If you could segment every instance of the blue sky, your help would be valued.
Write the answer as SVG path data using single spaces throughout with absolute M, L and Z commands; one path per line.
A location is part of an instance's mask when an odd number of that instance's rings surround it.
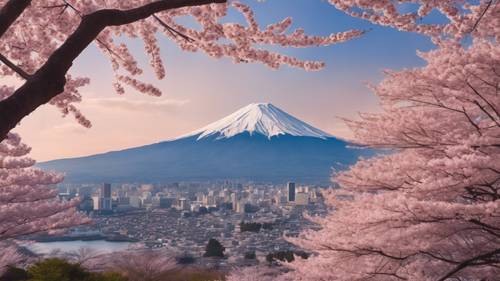
M 164 96 L 159 98 L 144 96 L 129 89 L 125 99 L 117 97 L 112 88 L 113 74 L 107 61 L 93 45 L 76 61 L 71 73 L 75 75 L 91 77 L 92 84 L 82 90 L 84 101 L 81 106 L 82 110 L 94 122 L 91 129 L 80 128 L 71 118 L 61 118 L 59 112 L 49 106 L 45 106 L 24 120 L 18 130 L 33 148 L 33 156 L 38 160 L 43 160 L 84 155 L 152 143 L 185 134 L 231 113 L 251 102 L 270 102 L 300 119 L 334 135 L 349 137 L 350 133 L 338 117 L 355 118 L 358 112 L 377 111 L 377 100 L 365 86 L 365 82 L 376 83 L 382 79 L 382 69 L 400 69 L 422 66 L 425 62 L 416 56 L 416 50 L 426 51 L 434 47 L 430 40 L 419 35 L 373 25 L 365 21 L 349 17 L 322 0 L 270 0 L 263 2 L 248 0 L 262 26 L 279 21 L 288 16 L 293 17 L 294 23 L 291 29 L 302 27 L 308 34 L 323 35 L 353 29 L 371 30 L 363 37 L 329 47 L 298 49 L 279 49 L 284 52 L 304 59 L 324 60 L 328 66 L 320 72 L 308 72 L 298 69 L 283 67 L 277 71 L 258 64 L 234 64 L 228 59 L 217 60 L 200 53 L 183 53 L 176 45 L 159 35 L 162 49 L 162 57 L 166 65 L 167 76 L 163 81 L 157 81 L 148 65 L 148 59 L 142 52 L 143 45 L 139 41 L 126 39 L 145 72 L 143 79 L 154 84 L 164 91 Z M 241 16 L 231 12 L 227 20 L 240 20 Z

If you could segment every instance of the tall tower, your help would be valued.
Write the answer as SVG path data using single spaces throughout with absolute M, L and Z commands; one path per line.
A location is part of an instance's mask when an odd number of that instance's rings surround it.
M 293 182 L 288 182 L 287 186 L 288 192 L 288 201 L 290 202 L 294 202 L 295 200 L 296 191 L 295 188 L 295 183 Z
M 105 210 L 110 210 L 112 209 L 111 190 L 111 184 L 107 183 L 104 183 L 102 187 L 101 193 L 102 203 L 102 209 Z
M 101 196 L 104 198 L 111 198 L 111 184 L 107 183 L 104 183 L 102 187 L 102 191 Z
M 237 207 L 237 202 L 238 204 L 239 197 L 236 193 L 232 193 L 231 196 L 232 210 L 236 211 Z

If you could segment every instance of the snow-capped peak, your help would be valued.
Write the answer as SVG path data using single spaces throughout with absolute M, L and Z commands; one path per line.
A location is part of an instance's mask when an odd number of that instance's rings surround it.
M 239 134 L 245 132 L 252 134 L 260 134 L 269 138 L 280 135 L 286 134 L 296 136 L 304 136 L 321 138 L 323 139 L 331 137 L 331 135 L 313 127 L 281 110 L 270 103 L 253 103 L 242 108 L 228 116 L 206 126 L 185 136 L 198 136 L 198 140 L 211 136 L 217 136 L 217 139 L 228 138 Z

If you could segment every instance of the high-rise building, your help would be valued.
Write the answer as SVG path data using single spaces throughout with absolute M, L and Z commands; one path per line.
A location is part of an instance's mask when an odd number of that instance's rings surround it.
M 102 187 L 101 196 L 101 197 L 106 198 L 111 198 L 111 184 L 107 183 L 104 183 Z
M 111 210 L 112 208 L 111 188 L 111 184 L 107 183 L 104 183 L 102 187 L 101 194 L 102 205 L 100 209 L 105 210 Z
M 102 202 L 101 197 L 97 196 L 93 196 L 92 198 L 93 204 L 93 208 L 94 210 L 98 210 L 102 209 Z
M 231 197 L 232 208 L 235 212 L 237 208 L 237 203 L 239 199 L 239 197 L 236 193 L 232 193 L 231 196 Z
M 296 192 L 295 183 L 293 182 L 288 182 L 287 187 L 288 194 L 287 192 L 288 197 L 288 201 L 290 202 L 294 202 L 295 200 L 295 196 Z
M 243 200 L 238 200 L 237 202 L 235 211 L 238 213 L 244 213 L 245 211 L 245 206 L 246 202 Z

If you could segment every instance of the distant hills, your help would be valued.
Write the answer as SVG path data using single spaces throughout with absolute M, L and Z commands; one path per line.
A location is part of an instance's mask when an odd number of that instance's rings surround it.
M 42 168 L 66 173 L 65 182 L 71 183 L 124 182 L 140 182 L 149 183 L 191 180 L 211 180 L 234 179 L 267 182 L 281 182 L 290 180 L 307 183 L 329 183 L 333 168 L 345 168 L 356 161 L 361 154 L 369 155 L 369 152 L 350 148 L 350 144 L 303 122 L 269 103 L 253 103 L 222 119 L 191 133 L 176 139 L 134 148 L 83 157 L 49 161 L 37 164 Z

